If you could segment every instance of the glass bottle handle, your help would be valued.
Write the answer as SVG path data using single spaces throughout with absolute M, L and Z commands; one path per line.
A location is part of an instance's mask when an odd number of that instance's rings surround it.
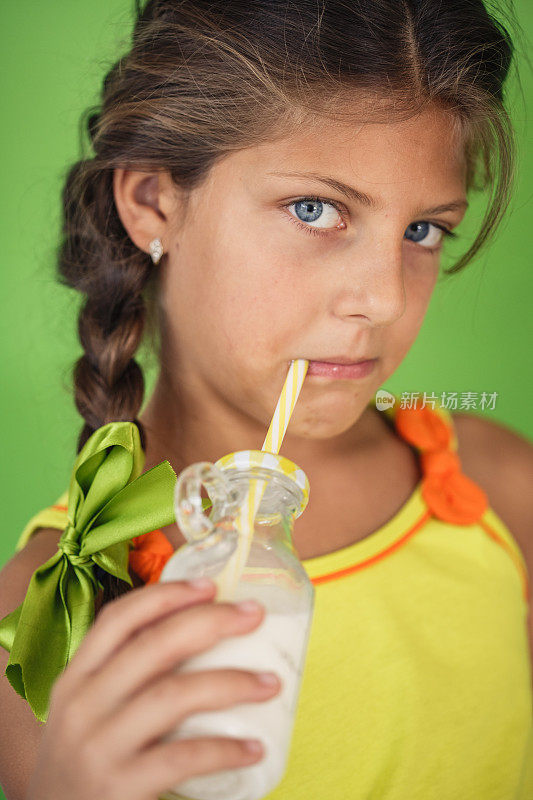
M 174 491 L 174 505 L 177 524 L 182 532 L 189 541 L 197 541 L 206 537 L 214 531 L 216 524 L 213 520 L 220 517 L 231 496 L 230 488 L 224 474 L 210 462 L 198 462 L 187 467 L 179 474 Z M 201 492 L 202 486 L 206 490 L 212 504 L 212 508 L 209 518 L 204 512 Z

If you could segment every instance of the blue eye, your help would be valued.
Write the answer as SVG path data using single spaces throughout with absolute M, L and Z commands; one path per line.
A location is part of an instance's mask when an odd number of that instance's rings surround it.
M 311 223 L 319 222 L 312 228 L 325 229 L 338 228 L 343 222 L 340 211 L 334 203 L 317 197 L 302 198 L 290 204 L 288 208 L 294 207 L 294 212 L 298 221 L 302 222 L 307 226 L 311 226 Z M 315 234 L 315 230 L 309 229 Z
M 319 201 L 306 202 L 304 201 L 299 201 L 293 205 L 295 205 L 295 209 L 298 216 L 302 221 L 309 222 L 314 221 L 322 214 L 323 204 Z
M 421 221 L 410 224 L 406 230 L 405 234 L 409 240 L 421 245 L 429 250 L 438 249 L 446 234 L 454 236 L 449 230 L 436 224 L 425 221 Z M 411 234 L 412 238 L 406 235 Z

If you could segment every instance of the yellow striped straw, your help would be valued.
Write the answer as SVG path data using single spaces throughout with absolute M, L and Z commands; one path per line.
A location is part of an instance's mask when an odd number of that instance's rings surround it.
M 271 422 L 261 450 L 278 454 L 293 411 L 300 392 L 310 363 L 304 359 L 298 359 L 292 361 Z
M 218 587 L 217 598 L 229 600 L 233 598 L 235 589 L 248 558 L 254 531 L 254 522 L 266 487 L 264 481 L 252 479 L 247 494 L 236 518 L 236 527 L 240 534 L 238 547 L 216 580 Z M 307 372 L 309 362 L 303 358 L 292 361 L 262 448 L 264 452 L 278 454 Z

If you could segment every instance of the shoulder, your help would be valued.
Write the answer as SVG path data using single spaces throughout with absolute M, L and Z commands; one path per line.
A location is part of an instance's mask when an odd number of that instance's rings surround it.
M 457 440 L 457 450 L 463 472 L 480 486 L 487 494 L 490 505 L 507 526 L 518 542 L 528 562 L 529 569 L 533 569 L 533 444 L 522 435 L 502 423 L 467 412 L 456 412 L 451 414 Z
M 22 575 L 29 570 L 31 570 L 30 576 L 33 571 L 41 564 L 53 556 L 57 549 L 61 531 L 55 528 L 46 528 L 42 527 L 36 529 L 23 548 L 15 552 L 14 554 L 1 570 L 0 575 L 4 574 L 7 569 L 9 572 L 14 571 Z

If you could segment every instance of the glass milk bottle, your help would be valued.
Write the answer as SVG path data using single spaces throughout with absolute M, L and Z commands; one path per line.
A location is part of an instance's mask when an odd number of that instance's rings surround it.
M 206 462 L 191 465 L 178 476 L 175 495 L 176 520 L 188 541 L 174 553 L 165 566 L 159 580 L 178 580 L 209 576 L 217 585 L 217 600 L 235 602 L 253 597 L 265 607 L 265 616 L 259 627 L 247 634 L 224 638 L 212 648 L 180 664 L 176 672 L 226 668 L 276 672 L 283 686 L 276 696 L 265 702 L 238 704 L 225 709 L 196 713 L 186 718 L 175 731 L 163 737 L 162 741 L 207 736 L 261 739 L 265 753 L 260 762 L 247 766 L 189 778 L 161 796 L 160 800 L 258 800 L 279 785 L 286 768 L 311 625 L 314 602 L 314 589 L 292 545 L 293 522 L 303 511 L 308 502 L 309 484 L 304 472 L 284 457 L 260 451 L 249 450 L 227 455 L 214 464 Z M 238 527 L 252 484 L 261 499 L 254 517 L 248 516 L 253 530 L 248 552 Z M 213 505 L 209 517 L 204 514 L 201 492 L 203 487 Z

